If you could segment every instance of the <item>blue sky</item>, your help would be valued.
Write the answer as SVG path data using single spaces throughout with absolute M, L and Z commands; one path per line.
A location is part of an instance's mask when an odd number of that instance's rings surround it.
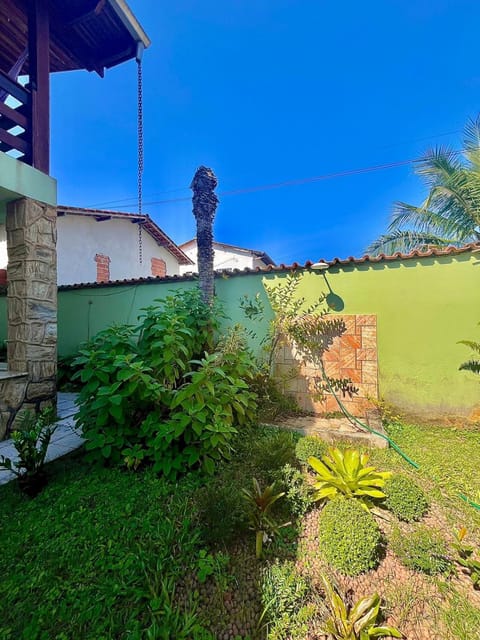
M 178 0 L 168 3 L 155 0 L 129 0 L 130 6 L 153 41 L 144 58 L 145 152 L 144 192 L 147 211 L 178 244 L 196 235 L 190 200 L 157 204 L 161 201 L 190 197 L 188 187 L 198 165 L 212 166 L 219 179 L 218 192 L 246 188 L 416 158 L 436 143 L 461 147 L 461 131 L 467 119 L 480 112 L 480 67 L 478 61 L 478 32 L 480 5 L 476 0 L 368 0 L 364 2 L 322 0 Z M 388 170 L 221 198 L 215 224 L 215 236 L 218 241 L 265 250 L 279 263 L 361 255 L 368 243 L 385 229 L 395 199 L 418 203 L 424 192 L 410 165 Z M 136 211 L 136 66 L 133 61 L 108 71 L 104 79 L 86 72 L 61 73 L 52 78 L 52 174 L 58 179 L 60 204 Z

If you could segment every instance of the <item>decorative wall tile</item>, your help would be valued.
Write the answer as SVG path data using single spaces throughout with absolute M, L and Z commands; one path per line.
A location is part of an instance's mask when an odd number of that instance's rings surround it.
M 330 349 L 323 356 L 326 374 L 330 377 L 339 378 L 349 378 L 359 391 L 358 395 L 351 396 L 339 396 L 342 403 L 353 415 L 362 416 L 372 407 L 371 399 L 378 399 L 378 379 L 376 315 L 335 315 L 334 318 L 344 320 L 347 330 L 341 337 L 335 339 Z M 302 410 L 318 413 L 335 412 L 340 410 L 334 396 L 327 392 L 321 402 L 316 394 L 315 379 L 321 380 L 321 371 L 310 362 L 303 362 L 301 354 L 297 353 L 295 348 L 287 345 L 279 350 L 277 357 L 276 370 L 285 392 L 293 396 Z M 287 373 L 296 376 L 296 381 L 286 379 Z M 295 362 L 298 366 L 296 372 L 294 366 Z

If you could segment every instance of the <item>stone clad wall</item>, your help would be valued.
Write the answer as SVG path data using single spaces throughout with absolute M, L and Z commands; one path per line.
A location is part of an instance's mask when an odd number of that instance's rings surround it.
M 347 394 L 344 398 L 340 392 L 337 394 L 348 411 L 359 417 L 364 417 L 367 411 L 373 407 L 371 399 L 378 399 L 377 319 L 375 315 L 342 315 L 336 314 L 334 319 L 342 319 L 346 326 L 346 332 L 340 337 L 335 339 L 333 344 L 323 357 L 326 374 L 334 378 L 349 378 L 360 392 L 351 398 Z M 321 378 L 321 371 L 312 363 L 303 363 L 301 356 L 292 347 L 284 346 L 278 353 L 276 364 L 276 376 L 282 383 L 286 393 L 293 396 L 302 410 L 320 414 L 340 411 L 339 406 L 332 394 L 326 393 L 323 401 L 315 400 L 315 391 L 314 378 Z
M 0 385 L 0 439 L 13 428 L 17 412 L 21 409 L 30 409 L 38 410 L 56 400 L 57 325 L 56 221 L 56 207 L 25 198 L 10 203 L 7 208 L 6 225 L 9 266 L 8 271 L 7 311 L 8 317 L 7 351 L 8 371 Z

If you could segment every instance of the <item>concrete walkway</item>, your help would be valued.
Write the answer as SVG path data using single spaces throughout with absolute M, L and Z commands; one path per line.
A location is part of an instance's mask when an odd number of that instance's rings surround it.
M 75 426 L 75 421 L 73 417 L 76 412 L 75 401 L 77 394 L 73 393 L 58 393 L 57 400 L 57 413 L 60 419 L 57 428 L 52 437 L 46 456 L 46 461 L 51 461 L 65 455 L 70 452 L 80 447 L 83 443 L 83 439 L 80 433 L 80 429 Z M 11 439 L 0 442 L 0 454 L 11 459 L 12 461 L 17 460 L 16 451 Z M 0 485 L 8 483 L 16 477 L 12 472 L 4 469 L 0 469 Z

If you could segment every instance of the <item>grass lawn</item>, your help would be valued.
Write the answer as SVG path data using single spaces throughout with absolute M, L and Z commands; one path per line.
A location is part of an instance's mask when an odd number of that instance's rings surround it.
M 409 640 L 432 638 L 471 640 L 480 636 L 480 598 L 458 567 L 436 575 L 427 575 L 402 565 L 391 544 L 396 534 L 407 538 L 419 525 L 400 522 L 392 516 L 377 521 L 382 533 L 383 551 L 377 567 L 356 577 L 344 576 L 329 567 L 319 550 L 318 533 L 319 505 L 299 516 L 300 494 L 279 500 L 274 516 L 279 524 L 291 520 L 265 547 L 265 559 L 255 559 L 255 536 L 246 523 L 241 487 L 250 488 L 255 475 L 263 487 L 277 477 L 286 462 L 295 466 L 295 435 L 259 429 L 239 439 L 234 460 L 223 466 L 212 480 L 193 473 L 176 483 L 168 482 L 146 470 L 132 472 L 87 466 L 81 453 L 50 465 L 51 482 L 35 500 L 23 497 L 13 484 L 0 487 L 0 513 L 2 552 L 0 556 L 0 640 L 192 639 L 197 640 L 251 638 L 311 640 L 323 638 L 319 631 L 325 611 L 318 575 L 324 570 L 356 598 L 378 591 L 383 600 L 382 614 L 387 623 L 397 626 Z M 372 461 L 379 469 L 402 473 L 414 478 L 427 494 L 431 506 L 423 522 L 430 530 L 436 529 L 449 546 L 454 530 L 465 524 L 471 545 L 480 546 L 480 514 L 457 498 L 459 491 L 479 500 L 480 432 L 396 424 L 389 428 L 390 435 L 422 468 L 416 473 L 393 450 L 372 451 Z

